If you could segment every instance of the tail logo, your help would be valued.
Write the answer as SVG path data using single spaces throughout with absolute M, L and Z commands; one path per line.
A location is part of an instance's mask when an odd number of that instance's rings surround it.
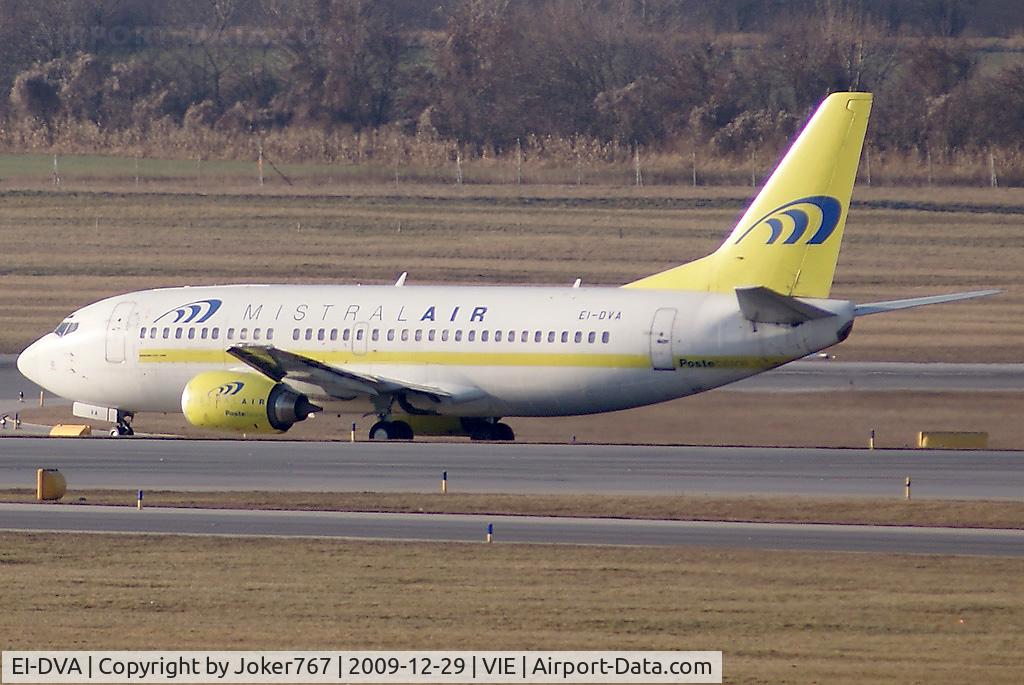
M 773 210 L 756 221 L 733 244 L 738 244 L 758 228 L 765 227 L 770 231 L 765 244 L 770 245 L 775 244 L 788 227 L 789 233 L 780 244 L 789 245 L 796 244 L 815 245 L 822 244 L 831 236 L 838 224 L 843 205 L 835 197 L 822 195 L 807 197 L 789 202 Z M 809 229 L 814 231 L 810 238 L 804 239 Z
M 232 382 L 226 383 L 214 388 L 207 393 L 209 397 L 219 398 L 222 397 L 236 395 L 244 388 L 244 382 L 240 381 L 234 381 Z
M 154 322 L 158 322 L 166 317 L 174 315 L 174 319 L 169 323 L 203 323 L 212 317 L 218 310 L 223 302 L 219 299 L 206 299 L 179 306 L 168 311 L 155 319 Z

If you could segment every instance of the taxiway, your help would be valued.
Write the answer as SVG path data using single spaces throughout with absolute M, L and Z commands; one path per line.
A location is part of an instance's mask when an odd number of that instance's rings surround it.
M 884 526 L 699 522 L 612 519 L 330 512 L 225 510 L 158 508 L 141 510 L 110 506 L 0 504 L 0 530 L 244 536 L 312 537 L 422 541 L 484 542 L 488 523 L 493 525 L 495 542 L 526 543 L 671 546 L 892 553 L 911 554 L 1024 556 L 1024 531 Z

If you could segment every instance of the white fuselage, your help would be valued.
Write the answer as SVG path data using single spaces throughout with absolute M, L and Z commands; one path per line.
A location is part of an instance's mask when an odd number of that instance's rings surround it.
M 837 315 L 799 325 L 753 324 L 741 315 L 735 295 L 685 291 L 634 290 L 614 288 L 238 285 L 147 290 L 109 298 L 78 310 L 65 321 L 78 324 L 70 333 L 45 335 L 22 354 L 18 364 L 25 375 L 60 396 L 124 411 L 180 411 L 182 389 L 198 372 L 247 368 L 224 350 L 234 345 L 271 345 L 339 368 L 421 384 L 474 389 L 472 400 L 433 405 L 430 410 L 461 416 L 551 416 L 595 413 L 652 404 L 724 385 L 830 346 L 844 338 L 854 317 L 852 303 L 834 300 L 807 300 Z M 321 397 L 312 392 L 309 398 L 322 403 L 351 398 Z

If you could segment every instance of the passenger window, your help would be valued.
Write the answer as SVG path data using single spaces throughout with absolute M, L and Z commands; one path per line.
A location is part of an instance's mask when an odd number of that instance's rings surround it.
M 547 341 L 549 343 L 554 343 L 556 339 L 556 335 L 554 331 L 550 331 L 548 332 Z
M 361 328 L 356 331 L 356 335 L 355 337 L 356 341 L 362 341 L 364 338 L 364 329 Z
M 568 341 L 568 332 L 566 331 L 562 331 L 561 334 L 561 342 L 563 343 L 567 343 Z
M 582 332 L 578 331 L 576 331 L 574 337 L 574 342 L 576 343 L 580 343 L 582 342 L 583 336 Z
M 515 340 L 515 332 L 513 331 L 509 331 L 508 334 L 508 341 L 510 342 L 514 342 Z
M 401 334 L 401 339 L 403 342 L 408 341 L 409 337 L 409 330 L 407 329 L 402 329 Z
M 164 339 L 168 339 L 170 336 L 170 329 L 166 326 L 163 330 L 162 337 Z
M 388 329 L 386 337 L 387 341 L 391 342 L 394 341 L 395 337 L 395 330 L 393 329 Z
M 502 340 L 502 331 L 498 330 L 499 331 L 495 331 L 494 338 L 495 342 L 501 342 Z
M 462 338 L 462 333 L 461 329 L 459 329 L 455 331 L 454 336 L 454 340 L 457 342 L 461 342 Z
M 181 339 L 183 331 L 182 327 L 178 327 L 175 331 L 175 339 Z
M 351 330 L 349 329 L 344 329 L 343 332 L 343 341 L 347 343 L 350 339 L 351 334 Z
M 227 330 L 226 335 L 226 339 L 231 340 L 235 339 L 234 338 L 234 332 L 235 332 L 233 327 L 229 327 Z
M 248 329 L 246 328 L 242 328 L 239 332 L 239 339 L 242 340 L 247 340 L 248 336 Z
M 214 327 L 211 332 L 211 339 L 215 340 L 219 338 L 219 327 Z
M 195 338 L 195 334 L 196 330 L 195 329 L 190 327 L 188 330 L 188 332 L 187 336 L 189 340 L 193 340 Z
M 144 339 L 146 336 L 146 330 L 147 329 L 143 328 L 141 329 L 140 330 L 140 339 Z
M 609 332 L 604 332 L 602 333 L 601 342 L 604 343 L 608 343 L 609 341 Z
M 471 342 L 475 341 L 475 337 L 476 331 L 474 330 L 469 330 L 467 334 L 467 342 Z
M 338 337 L 338 331 L 335 327 L 330 330 L 329 339 L 332 341 L 336 341 Z
M 422 339 L 422 330 L 420 329 L 416 329 L 414 338 L 416 342 L 420 342 Z
M 595 343 L 596 339 L 596 332 L 590 332 L 588 335 L 588 343 L 592 343 L 591 344 Z
M 320 341 L 324 341 L 326 337 L 326 330 L 322 328 L 320 328 L 317 332 L 317 340 Z
M 534 342 L 539 344 L 542 340 L 542 332 L 540 331 L 536 331 L 534 337 Z
M 521 340 L 519 340 L 523 343 L 527 343 L 529 338 L 529 332 L 524 330 L 521 334 Z
M 154 340 L 157 336 L 157 329 L 158 328 L 154 327 L 150 329 L 150 333 L 149 337 Z
M 304 337 L 306 341 L 311 341 L 313 336 L 313 329 L 309 328 L 307 328 L 306 330 L 305 328 L 305 333 Z
M 261 334 L 261 329 L 259 328 L 254 328 L 253 331 L 253 340 L 260 340 Z
M 269 327 L 266 331 L 266 340 L 269 340 L 268 341 L 273 339 L 273 335 L 274 329 Z
M 201 329 L 200 334 L 200 339 L 205 340 L 207 339 L 208 335 L 208 328 L 205 327 Z
M 301 335 L 300 329 L 296 328 L 294 329 L 293 330 L 293 340 L 297 341 L 300 339 Z
M 449 331 L 448 329 L 444 329 L 441 333 L 441 341 L 446 343 L 449 339 Z
M 379 329 L 374 329 L 372 330 L 371 335 L 371 340 L 375 342 L 379 341 Z
M 427 337 L 428 341 L 433 342 L 435 339 L 436 332 L 434 329 L 430 329 L 427 334 Z
M 481 342 L 487 342 L 488 340 L 489 335 L 489 331 L 485 330 L 481 332 L 480 338 Z

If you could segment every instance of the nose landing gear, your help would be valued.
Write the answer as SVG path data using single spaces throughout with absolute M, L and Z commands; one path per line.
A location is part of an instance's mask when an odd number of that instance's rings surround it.
M 118 417 L 116 425 L 110 430 L 110 437 L 131 436 L 135 434 L 130 422 L 133 418 L 133 414 L 129 413 L 122 414 L 118 411 Z

